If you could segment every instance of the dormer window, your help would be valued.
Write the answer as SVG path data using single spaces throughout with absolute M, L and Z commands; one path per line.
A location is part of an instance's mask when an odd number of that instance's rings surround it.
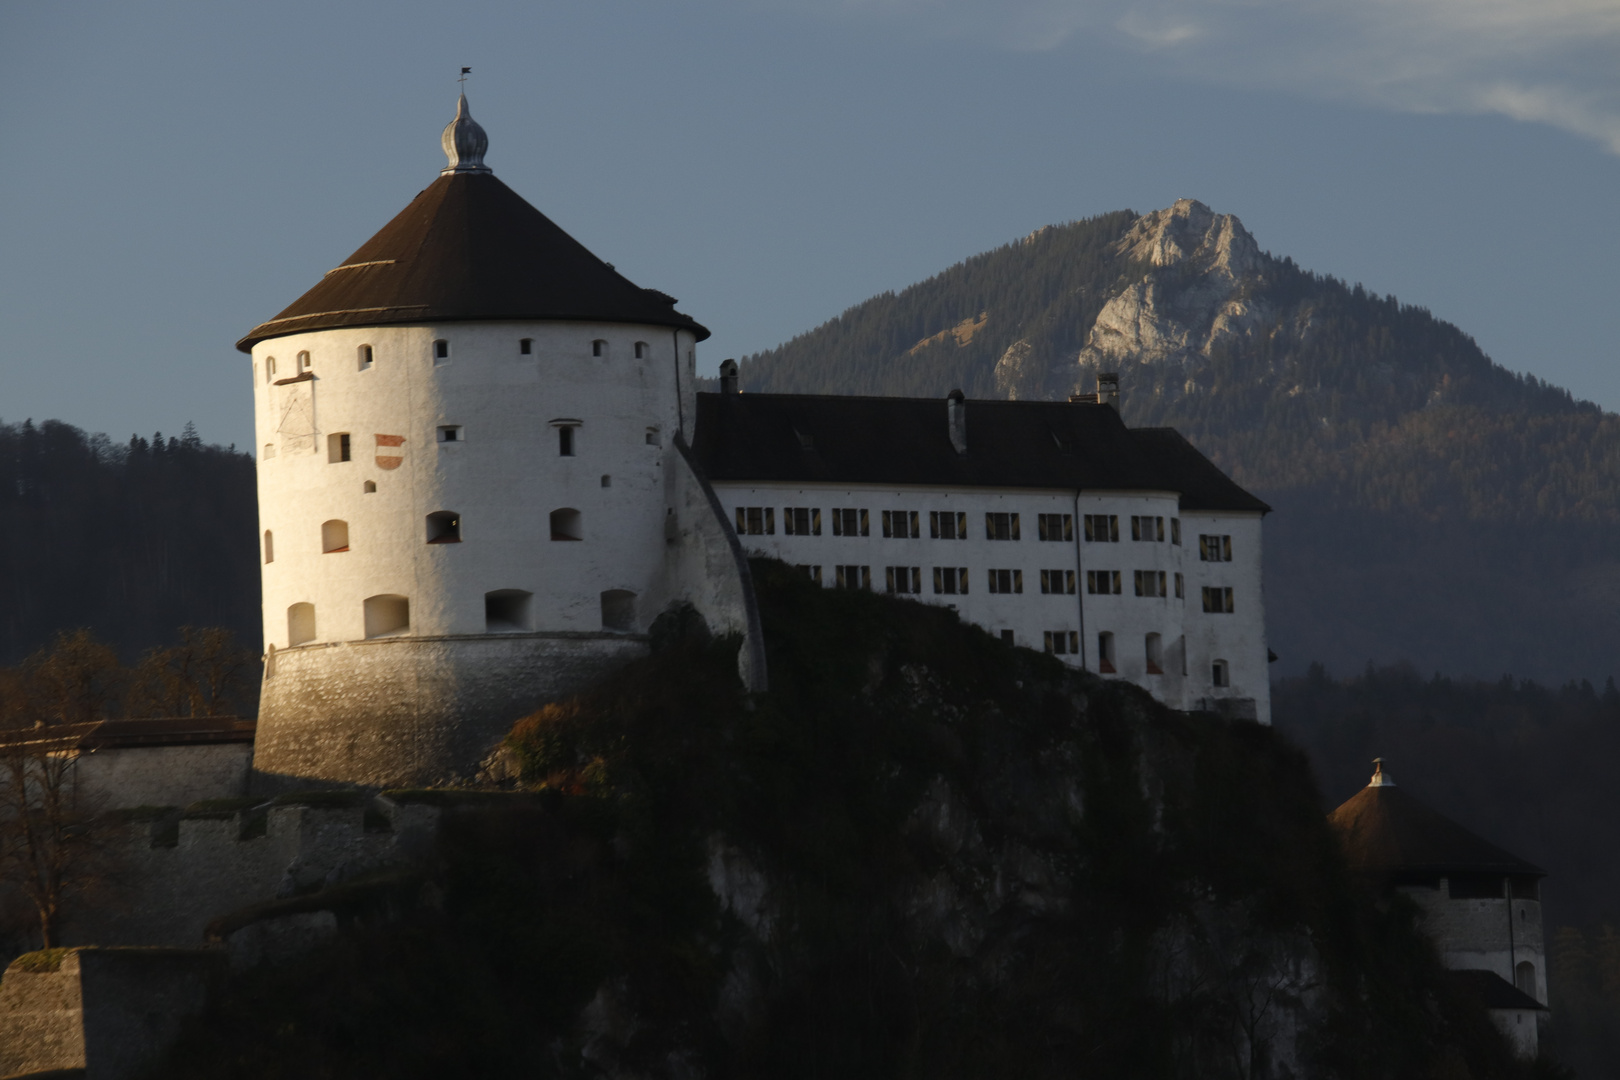
M 296 374 L 302 374 L 310 369 L 312 365 L 310 354 L 308 351 L 302 351 L 297 354 L 296 362 L 297 370 Z
M 433 341 L 433 356 L 435 364 L 443 363 L 448 360 L 450 354 L 448 341 L 443 339 Z
M 519 343 L 519 349 L 520 355 L 531 355 L 533 351 L 533 340 L 529 338 L 522 338 Z
M 650 354 L 650 348 L 647 342 L 636 342 L 634 346 L 634 355 L 636 359 L 646 359 Z
M 592 357 L 606 357 L 608 353 L 608 341 L 601 339 L 597 339 L 592 342 Z
M 374 357 L 372 345 L 364 344 L 359 346 L 357 351 L 358 369 L 363 371 L 372 367 Z

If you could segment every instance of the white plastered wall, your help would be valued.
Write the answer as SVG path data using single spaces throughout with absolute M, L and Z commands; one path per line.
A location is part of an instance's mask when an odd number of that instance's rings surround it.
M 531 593 L 531 628 L 536 631 L 601 631 L 600 593 L 620 588 L 644 597 L 656 592 L 664 565 L 665 459 L 682 418 L 691 416 L 693 337 L 664 327 L 562 322 L 502 322 L 326 330 L 271 339 L 253 347 L 261 529 L 274 533 L 274 561 L 263 566 L 265 641 L 286 649 L 290 605 L 315 604 L 315 644 L 364 638 L 363 601 L 383 593 L 408 597 L 412 636 L 484 634 L 486 592 L 515 589 Z M 460 515 L 461 543 L 427 544 L 427 515 L 441 510 Z M 583 516 L 583 541 L 552 541 L 550 512 L 573 508 Z M 348 524 L 349 551 L 322 553 L 322 522 L 336 519 Z M 329 463 L 329 435 L 350 434 L 351 461 Z M 557 427 L 575 424 L 575 456 L 560 456 Z M 274 381 L 298 375 L 297 354 L 309 352 L 313 379 L 279 385 Z M 657 612 L 638 606 L 635 630 L 643 631 Z M 459 426 L 457 442 L 439 442 L 440 426 Z M 372 347 L 371 367 L 360 369 L 360 346 Z M 448 341 L 449 357 L 435 360 L 434 341 Z M 606 356 L 591 355 L 596 340 L 607 341 Z M 269 357 L 275 357 L 275 378 L 266 378 Z M 635 343 L 646 343 L 645 357 L 635 358 Z M 519 350 L 524 337 L 532 342 L 529 356 Z
M 1257 719 L 1269 724 L 1258 514 L 1180 515 L 1176 492 L 1086 492 L 927 486 L 900 487 L 724 482 L 714 485 L 728 514 L 740 507 L 774 508 L 775 533 L 740 537 L 745 547 L 795 565 L 820 566 L 822 584 L 832 585 L 837 564 L 870 566 L 874 591 L 885 589 L 887 566 L 913 566 L 921 569 L 923 591 L 913 599 L 952 606 L 963 618 L 997 634 L 1010 629 L 1017 645 L 1042 649 L 1047 631 L 1079 633 L 1082 652 L 1061 657 L 1067 663 L 1098 671 L 1098 634 L 1114 634 L 1116 676 L 1142 686 L 1171 708 L 1193 709 L 1209 698 L 1253 698 Z M 1233 562 L 1209 565 L 1198 560 L 1197 538 L 1200 531 L 1233 536 Z M 880 522 L 884 509 L 919 512 L 919 539 L 884 538 Z M 930 538 L 929 511 L 967 513 L 967 539 L 947 540 Z M 785 535 L 784 513 L 791 507 L 818 508 L 822 513 L 822 535 Z M 831 513 L 834 508 L 865 509 L 868 515 L 868 537 L 833 536 Z M 968 567 L 970 588 L 966 596 L 934 593 L 933 567 Z M 1200 589 L 1205 583 L 1234 587 L 1234 614 L 1203 615 Z M 1083 518 L 1087 514 L 1118 516 L 1119 542 L 1084 542 Z M 1038 514 L 1070 514 L 1076 540 L 1061 542 L 1039 540 Z M 988 540 L 985 513 L 1019 513 L 1020 541 Z M 1040 570 L 1075 570 L 1076 594 L 1041 594 Z M 1120 571 L 1121 595 L 1087 595 L 1086 570 Z M 988 570 L 1021 569 L 1024 589 L 1020 594 L 989 593 Z M 1133 515 L 1165 519 L 1165 540 L 1133 541 L 1130 520 Z M 1137 597 L 1134 574 L 1137 570 L 1166 573 L 1166 597 Z M 1146 640 L 1149 633 L 1160 634 L 1161 674 L 1147 671 Z M 1211 660 L 1228 659 L 1232 685 L 1213 687 Z M 1181 516 L 1182 544 L 1172 544 L 1172 520 Z M 1184 597 L 1175 597 L 1177 572 L 1184 574 Z

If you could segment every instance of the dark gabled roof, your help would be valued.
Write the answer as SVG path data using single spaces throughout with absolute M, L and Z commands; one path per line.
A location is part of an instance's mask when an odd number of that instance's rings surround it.
M 698 395 L 694 451 L 711 479 L 715 481 L 1003 487 L 1039 489 L 1144 490 L 1182 493 L 1183 508 L 1268 512 L 1268 506 L 1236 485 L 1172 429 L 1128 429 L 1112 406 L 1087 403 L 972 400 L 964 402 L 967 453 L 958 455 L 950 441 L 946 399 L 725 393 Z
M 1454 873 L 1482 873 L 1509 876 L 1544 877 L 1545 871 L 1493 845 L 1434 810 L 1392 783 L 1367 786 L 1331 813 L 1329 821 L 1339 832 L 1351 865 L 1362 872 L 1383 876 L 1406 875 L 1442 875 Z
M 236 346 L 245 353 L 261 340 L 287 334 L 339 327 L 473 320 L 546 319 L 638 323 L 684 328 L 705 339 L 709 331 L 674 308 L 675 299 L 655 290 L 640 288 L 608 266 L 490 173 L 461 173 L 441 176 L 350 257 L 276 317 L 254 328 Z
M 1515 987 L 1494 971 L 1467 969 L 1447 971 L 1446 975 L 1466 993 L 1475 998 L 1487 1009 L 1512 1009 L 1549 1011 L 1539 1001 Z
M 1130 430 L 1130 434 L 1138 449 L 1157 472 L 1177 478 L 1181 495 L 1180 505 L 1183 510 L 1226 510 L 1243 509 L 1269 513 L 1270 507 L 1238 485 L 1173 428 L 1142 428 Z

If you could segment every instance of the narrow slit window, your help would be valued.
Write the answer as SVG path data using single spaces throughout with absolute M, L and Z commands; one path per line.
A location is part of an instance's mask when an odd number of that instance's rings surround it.
M 271 530 L 265 530 L 263 535 L 264 559 L 264 563 L 268 564 L 274 562 L 274 551 L 273 534 Z
M 436 364 L 448 360 L 450 355 L 449 344 L 447 340 L 441 339 L 433 341 L 433 357 Z
M 559 456 L 568 457 L 575 456 L 575 426 L 564 425 L 557 428 L 558 434 Z
M 521 338 L 519 344 L 519 349 L 520 355 L 532 355 L 533 349 L 533 340 L 530 338 Z
M 311 357 L 309 351 L 302 351 L 297 354 L 296 363 L 297 373 L 302 374 L 311 369 L 312 365 Z
M 592 356 L 600 358 L 608 356 L 608 341 L 601 339 L 597 339 L 592 341 Z
M 1115 659 L 1114 635 L 1110 632 L 1101 632 L 1098 636 L 1098 672 L 1111 674 L 1116 672 Z
M 333 433 L 328 436 L 328 457 L 329 463 L 341 463 L 351 461 L 351 438 L 350 433 Z
M 1230 686 L 1229 668 L 1227 662 L 1223 659 L 1217 659 L 1212 662 L 1211 669 L 1211 681 L 1213 686 L 1217 688 L 1226 688 Z
M 270 382 L 274 380 L 276 373 L 276 362 L 275 357 L 271 356 L 266 358 L 265 371 L 265 381 Z
M 374 358 L 373 347 L 367 343 L 359 346 L 357 351 L 358 369 L 362 371 L 372 368 Z
M 650 354 L 650 349 L 648 343 L 637 341 L 634 346 L 634 357 L 637 359 L 646 359 Z
M 1145 636 L 1144 645 L 1146 668 L 1147 674 L 1163 674 L 1162 659 L 1162 639 L 1159 633 L 1150 633 Z

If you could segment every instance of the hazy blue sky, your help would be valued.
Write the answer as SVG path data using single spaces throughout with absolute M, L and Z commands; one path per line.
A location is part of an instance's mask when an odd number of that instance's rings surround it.
M 57 418 L 119 437 L 196 422 L 207 440 L 250 442 L 249 364 L 232 342 L 295 298 L 397 212 L 443 165 L 438 133 L 453 114 L 458 65 L 475 68 L 468 95 L 492 142 L 488 161 L 506 182 L 635 282 L 667 291 L 714 331 L 701 365 L 771 346 L 884 289 L 898 289 L 1040 226 L 1124 207 L 1146 212 L 1187 196 L 1239 215 L 1265 249 L 1429 309 L 1471 332 L 1496 360 L 1620 409 L 1616 255 L 1620 218 L 1620 7 L 1614 0 L 828 0 L 595 0 L 553 3 L 0 1 L 0 419 Z

